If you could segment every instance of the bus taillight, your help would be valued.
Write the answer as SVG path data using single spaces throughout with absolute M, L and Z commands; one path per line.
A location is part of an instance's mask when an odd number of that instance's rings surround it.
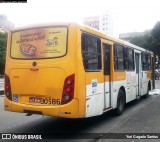
M 8 75 L 5 74 L 5 93 L 6 97 L 10 100 L 12 100 L 11 91 L 10 79 Z
M 74 95 L 74 89 L 75 75 L 73 74 L 69 76 L 68 76 L 65 80 L 63 88 L 62 100 L 61 103 L 62 105 L 68 103 L 69 102 L 73 99 Z

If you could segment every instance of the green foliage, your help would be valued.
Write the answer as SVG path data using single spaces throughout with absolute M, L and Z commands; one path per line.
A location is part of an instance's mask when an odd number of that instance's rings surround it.
M 160 40 L 160 21 L 159 21 L 155 24 L 154 29 L 153 27 L 151 34 L 152 32 L 152 36 L 157 40 Z
M 160 58 L 160 22 L 157 22 L 154 27 L 151 31 L 147 31 L 143 33 L 144 34 L 140 36 L 136 36 L 132 38 L 131 39 L 130 41 L 131 43 L 141 47 L 149 50 L 154 52 L 154 54 L 158 55 Z
M 0 75 L 4 75 L 5 65 L 5 58 L 6 54 L 7 40 L 7 33 L 0 33 Z

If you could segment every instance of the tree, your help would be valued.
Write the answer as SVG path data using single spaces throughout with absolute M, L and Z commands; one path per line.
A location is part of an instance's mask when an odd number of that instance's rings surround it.
M 160 22 L 157 22 L 152 30 L 146 31 L 144 32 L 142 36 L 136 36 L 130 39 L 130 41 L 131 43 L 141 47 L 149 50 L 154 52 L 154 54 L 159 56 L 160 58 Z
M 7 44 L 7 33 L 0 33 L 0 75 L 4 75 L 5 63 L 6 50 Z
M 130 39 L 130 41 L 131 43 L 143 48 L 150 50 L 154 50 L 152 49 L 153 39 L 153 38 L 150 32 L 151 31 L 146 31 L 141 35 L 135 36 Z
M 160 40 L 160 21 L 158 21 L 153 28 L 151 33 L 153 37 L 157 40 Z

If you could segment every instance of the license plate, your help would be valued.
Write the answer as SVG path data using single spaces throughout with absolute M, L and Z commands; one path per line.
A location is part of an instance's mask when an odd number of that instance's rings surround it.
M 43 99 L 44 98 L 32 97 L 29 99 L 30 104 L 31 103 L 41 103 Z
M 48 98 L 34 97 L 30 97 L 29 100 L 30 103 L 36 103 L 50 105 L 60 105 L 60 99 Z

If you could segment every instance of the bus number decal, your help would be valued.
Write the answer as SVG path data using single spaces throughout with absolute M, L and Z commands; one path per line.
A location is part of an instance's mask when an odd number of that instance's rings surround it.
M 60 105 L 60 99 L 46 98 L 42 98 L 41 100 L 41 104 L 49 104 L 56 105 Z
M 29 102 L 34 103 L 46 104 L 51 105 L 60 105 L 61 104 L 60 99 L 48 98 L 41 98 L 35 97 L 31 97 L 29 100 Z

